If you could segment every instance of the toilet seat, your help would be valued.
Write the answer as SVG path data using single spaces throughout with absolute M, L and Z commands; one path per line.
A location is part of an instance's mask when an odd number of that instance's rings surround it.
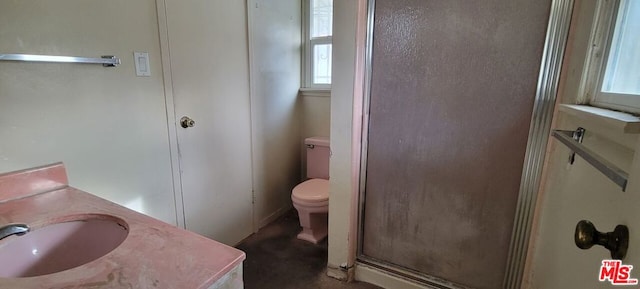
M 329 192 L 329 181 L 324 179 L 311 179 L 297 185 L 293 190 L 292 195 L 292 199 L 296 204 L 306 206 L 313 207 L 328 206 Z

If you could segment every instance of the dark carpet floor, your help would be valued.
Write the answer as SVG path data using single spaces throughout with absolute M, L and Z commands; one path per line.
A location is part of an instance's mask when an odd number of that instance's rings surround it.
M 274 222 L 261 229 L 258 233 L 251 236 L 236 247 L 247 254 L 243 269 L 244 280 L 246 289 L 299 289 L 303 288 L 334 289 L 379 289 L 380 287 L 365 283 L 359 282 L 348 283 L 337 280 L 326 275 L 327 257 L 327 239 L 317 245 L 297 239 L 296 235 L 301 230 L 296 211 L 292 210 Z

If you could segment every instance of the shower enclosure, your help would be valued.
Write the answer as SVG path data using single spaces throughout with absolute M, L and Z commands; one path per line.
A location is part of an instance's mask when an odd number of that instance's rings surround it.
M 363 136 L 359 250 L 358 261 L 439 288 L 476 288 L 480 289 L 515 288 L 519 286 L 534 201 L 548 133 L 572 1 L 534 0 L 445 1 L 431 0 L 369 0 L 368 69 Z

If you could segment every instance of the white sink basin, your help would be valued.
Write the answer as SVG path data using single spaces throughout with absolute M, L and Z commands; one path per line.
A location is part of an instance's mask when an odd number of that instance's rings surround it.
M 97 259 L 109 253 L 121 244 L 126 238 L 128 234 L 128 227 L 123 220 L 108 216 L 98 215 L 94 216 L 83 216 L 81 220 L 57 223 L 33 230 L 21 236 L 13 236 L 0 243 L 0 277 L 31 277 L 54 273 L 77 267 Z

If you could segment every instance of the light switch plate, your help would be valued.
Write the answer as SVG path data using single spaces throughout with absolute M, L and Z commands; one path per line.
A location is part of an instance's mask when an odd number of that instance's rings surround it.
M 134 60 L 136 71 L 136 75 L 139 76 L 150 76 L 149 56 L 148 52 L 134 52 Z

